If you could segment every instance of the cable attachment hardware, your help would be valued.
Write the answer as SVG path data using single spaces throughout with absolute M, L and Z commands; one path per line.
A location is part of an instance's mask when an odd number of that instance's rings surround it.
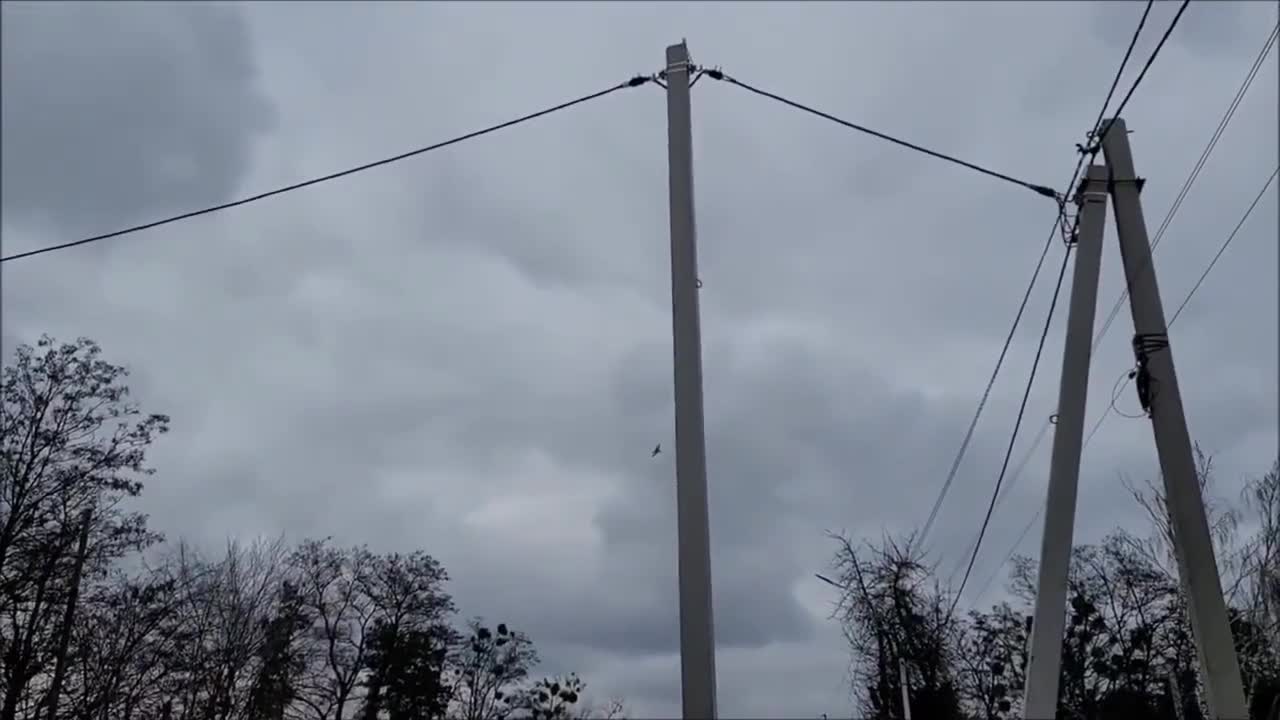
M 1134 380 L 1139 402 L 1144 412 L 1150 417 L 1152 403 L 1155 398 L 1155 392 L 1158 382 L 1150 376 L 1148 368 L 1149 359 L 1152 354 L 1168 348 L 1168 337 L 1166 333 L 1152 333 L 1148 334 L 1135 334 L 1133 344 L 1136 363 L 1134 370 L 1130 371 L 1129 378 Z
M 1085 144 L 1077 143 L 1076 148 L 1079 155 L 1088 156 L 1091 163 L 1102 149 L 1102 141 L 1105 137 L 1107 131 L 1098 132 L 1101 128 L 1100 125 L 1085 133 Z
M 1140 196 L 1145 186 L 1146 178 L 1118 179 L 1116 178 L 1108 165 L 1107 191 L 1109 193 L 1113 192 L 1117 184 L 1126 183 L 1133 183 L 1136 187 Z
M 687 73 L 693 75 L 688 85 L 691 89 L 699 80 L 704 75 L 710 75 L 716 79 L 723 79 L 723 75 L 717 70 L 708 70 L 691 62 L 685 66 Z M 652 81 L 664 89 L 668 88 L 665 82 L 668 77 L 668 71 L 674 69 L 674 67 L 669 67 L 652 76 Z
M 1091 160 L 1096 157 L 1101 148 L 1101 145 L 1095 141 L 1090 140 L 1090 144 L 1088 146 L 1078 143 L 1075 146 L 1079 155 L 1087 155 Z M 1092 133 L 1090 133 L 1090 137 L 1092 138 Z
M 1078 240 L 1079 220 L 1079 214 L 1071 215 L 1066 212 L 1066 206 L 1064 202 L 1059 208 L 1059 215 L 1057 224 L 1059 233 L 1065 247 L 1069 249 L 1076 244 Z

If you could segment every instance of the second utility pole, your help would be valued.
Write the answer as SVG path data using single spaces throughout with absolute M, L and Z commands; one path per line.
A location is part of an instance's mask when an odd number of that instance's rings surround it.
M 1079 223 L 1074 241 L 1075 257 L 1053 446 L 1036 593 L 1034 621 L 1031 628 L 1025 692 L 1025 717 L 1030 718 L 1056 718 L 1068 583 L 1091 355 L 1091 347 L 1106 218 L 1107 172 L 1105 167 L 1091 165 L 1081 183 L 1077 197 Z
M 685 42 L 666 48 L 669 149 L 669 186 L 672 293 L 679 609 L 683 716 L 685 720 L 714 720 L 717 716 L 714 628 L 713 621 L 706 460 L 693 175 L 690 88 L 690 58 Z
M 1137 368 L 1135 381 L 1141 403 L 1150 415 L 1164 487 L 1172 538 L 1192 631 L 1199 653 L 1207 706 L 1212 720 L 1241 720 L 1249 716 L 1229 621 L 1171 351 L 1166 320 L 1158 288 L 1140 198 L 1140 189 L 1124 120 L 1116 118 L 1102 125 L 1102 149 L 1110 174 L 1109 181 L 1135 332 L 1133 343 Z

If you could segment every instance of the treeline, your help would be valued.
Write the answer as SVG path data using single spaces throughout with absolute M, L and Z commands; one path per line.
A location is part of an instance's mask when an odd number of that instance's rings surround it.
M 532 640 L 517 628 L 477 619 L 458 625 L 444 567 L 426 552 L 377 554 L 364 547 L 337 547 L 328 540 L 233 543 L 212 557 L 181 542 L 168 544 L 129 503 L 143 490 L 147 448 L 170 425 L 167 416 L 144 413 L 129 397 L 125 370 L 102 359 L 99 346 L 86 339 L 63 345 L 45 336 L 33 347 L 21 345 L 3 371 L 0 481 L 0 720 L 387 720 L 621 717 L 621 703 L 588 708 L 582 681 L 575 676 L 533 679 L 538 657 Z
M 1007 585 L 1011 599 L 987 610 L 949 613 L 954 596 L 910 538 L 860 545 L 838 536 L 835 565 L 843 595 L 837 614 L 850 647 L 853 689 L 861 716 L 882 720 L 904 717 L 903 677 L 913 717 L 934 720 L 1009 720 L 1021 718 L 1028 640 L 1034 611 L 1037 565 L 1031 558 L 1015 557 Z M 1058 710 L 1060 720 L 1207 720 L 1196 650 L 1179 581 L 1162 493 L 1154 483 L 1138 487 L 1125 483 L 1133 499 L 1150 517 L 1149 533 L 1118 528 L 1096 544 L 1075 547 L 1070 572 Z M 1200 454 L 1200 478 L 1210 517 L 1252 720 L 1280 720 L 1280 465 L 1247 485 L 1238 504 L 1213 499 L 1211 460 Z

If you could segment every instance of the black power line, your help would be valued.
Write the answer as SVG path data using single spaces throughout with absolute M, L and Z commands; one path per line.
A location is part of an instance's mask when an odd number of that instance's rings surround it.
M 396 162 L 466 141 L 603 97 L 619 90 L 635 87 L 651 82 L 655 78 L 644 76 L 636 76 L 626 82 L 510 120 L 427 146 L 382 159 L 229 202 L 138 225 L 120 230 L 24 252 L 1 258 L 0 262 L 12 261 L 109 239 L 236 207 Z
M 1272 30 L 1216 128 L 1182 186 L 1153 237 L 1150 246 L 1153 253 L 1162 241 L 1167 230 L 1232 119 L 1273 47 L 1280 32 L 1279 23 Z M 1113 305 L 1092 343 L 1092 351 L 1095 353 L 1101 341 L 1109 331 L 1122 309 L 1129 292 L 1127 286 L 1121 293 Z
M 755 94 L 765 97 L 799 110 L 812 114 L 843 126 L 938 159 L 958 165 L 979 173 L 1005 181 L 1031 190 L 1043 196 L 1057 200 L 1059 195 L 1051 188 L 1026 181 L 924 147 L 837 117 L 809 106 L 748 84 L 713 68 L 702 71 L 709 77 L 735 85 Z
M 1101 125 L 1106 113 L 1106 111 L 1123 76 L 1124 71 L 1130 59 L 1153 6 L 1155 0 L 1148 0 L 1137 26 L 1133 34 L 1095 121 L 1093 125 L 1093 131 L 1096 132 Z M 1132 95 L 1132 87 L 1125 99 L 1127 103 L 1128 97 Z M 1119 115 L 1118 111 L 1112 115 Z
M 975 603 L 984 596 L 999 575 L 1000 571 L 1011 558 L 1033 527 L 1035 523 L 1041 516 L 1043 512 L 1043 506 L 1029 520 L 1020 533 L 1008 552 L 1005 557 L 983 584 L 982 588 L 975 597 Z
M 920 533 L 920 540 L 922 544 L 930 533 L 965 455 L 1015 334 L 1054 238 L 1065 221 L 1065 209 L 1060 205 L 1058 215 L 1054 221 L 1010 329 L 989 379 L 964 437 L 928 517 Z M 1148 0 L 1147 5 L 1133 34 L 1103 103 L 1088 135 L 1091 139 L 1097 135 L 1104 116 L 1138 40 L 1154 1 Z M 1093 143 L 1095 148 L 1091 151 L 1082 148 L 1074 170 L 1067 184 L 1068 189 L 1073 188 L 1080 175 L 1087 157 L 1096 154 L 1097 143 Z
M 1051 419 L 1046 419 L 1029 447 L 1023 454 L 1020 460 L 1013 470 L 999 495 L 996 505 L 997 512 L 1008 496 L 1047 435 L 1049 430 L 1053 423 Z M 950 585 L 965 565 L 966 559 L 978 542 L 975 534 L 958 561 L 953 567 L 947 578 L 947 584 Z
M 1215 254 L 1186 296 L 1172 315 L 1169 324 L 1172 325 L 1177 319 L 1227 249 L 1272 183 L 1280 172 L 1279 167 L 1269 177 L 1242 217 Z
M 952 616 L 968 581 L 981 548 L 981 544 L 992 517 L 1004 478 L 1007 471 L 1019 431 L 1033 387 L 1034 381 L 1047 337 L 1052 324 L 1052 319 L 1061 291 L 1070 256 L 1070 246 L 1063 256 L 1063 260 L 1052 297 L 1023 396 L 997 480 L 995 484 L 990 502 L 980 529 L 964 575 L 948 612 L 948 619 Z
M 1170 328 L 1195 294 L 1238 233 L 1277 176 L 1280 171 L 1278 167 L 1270 176 L 1227 237 L 1199 277 L 1194 285 L 1178 306 L 1168 322 Z M 1106 419 L 1115 410 L 1114 401 L 1099 417 L 1086 438 L 1085 445 L 1094 437 Z M 1125 381 L 1126 388 L 1131 379 L 1130 378 Z M 1122 386 L 1116 395 L 1124 390 Z
M 1140 85 L 1183 15 L 1191 0 L 1184 0 L 1173 18 L 1124 97 L 1113 113 L 1111 113 L 1113 117 L 1120 117 L 1128 103 Z M 1150 2 L 1138 29 L 1140 31 L 1150 9 Z
M 1062 220 L 1061 214 L 1055 221 L 1036 264 L 1031 278 L 1021 300 L 1013 322 L 1004 342 L 993 371 L 987 383 L 961 444 L 928 517 L 920 532 L 920 543 L 923 545 L 935 522 L 945 499 L 958 473 L 959 468 L 973 437 L 977 425 L 986 405 L 1025 311 L 1043 265 Z
M 1095 156 L 1107 134 L 1113 125 L 1108 123 L 1104 131 L 1101 127 L 1101 122 L 1106 113 L 1106 106 L 1112 97 L 1147 19 L 1153 3 L 1149 0 L 1128 47 L 1092 132 L 1092 140 L 1089 148 L 1082 148 L 1080 162 L 1077 166 L 1077 176 L 1086 155 Z M 1031 386 L 1029 382 L 1014 429 L 1009 448 L 988 509 L 980 530 L 963 579 L 951 606 L 952 613 L 958 604 L 980 549 L 981 542 L 998 498 L 1001 483 L 1013 446 Z M 1116 109 L 1111 113 L 1112 117 L 1120 117 L 1128 103 L 1132 98 L 1178 23 L 1191 0 L 1184 0 L 1177 12 Z M 1037 365 L 1033 364 L 1031 375 L 1033 380 Z M 1048 315 L 1051 321 L 1053 309 L 1052 304 Z M 1058 296 L 1058 290 L 1054 291 L 1054 303 Z M 1049 324 L 1048 319 L 1044 328 L 1047 334 Z M 1037 364 L 1040 354 L 1038 348 L 1036 358 Z M 1064 256 L 1063 273 L 1067 262 Z M 1059 290 L 1063 280 L 1059 276 Z M 1041 350 L 1045 340 L 1041 337 Z M 1031 522 L 1023 535 L 1029 530 Z
M 1184 298 L 1168 324 L 1171 328 L 1181 312 L 1188 304 L 1214 267 L 1219 259 L 1236 236 L 1272 183 L 1280 173 L 1280 166 L 1271 175 L 1235 226 L 1189 292 Z M 1042 506 L 1030 519 L 997 567 L 996 573 L 987 580 L 979 596 L 984 594 L 997 575 L 1000 568 L 1004 566 L 1011 558 L 1036 521 L 1045 510 Z M 1102 423 L 1114 409 L 1114 402 L 1106 409 L 1083 442 L 1082 449 L 1087 448 Z

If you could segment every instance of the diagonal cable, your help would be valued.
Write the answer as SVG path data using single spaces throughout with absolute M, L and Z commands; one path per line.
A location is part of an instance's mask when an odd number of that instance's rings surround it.
M 1231 117 L 1240 99 L 1247 90 L 1275 39 L 1274 29 L 1252 67 L 1249 74 L 1210 143 L 1179 195 L 1156 235 L 1152 246 L 1153 250 L 1174 215 L 1194 180 Z M 1190 0 L 1184 0 L 1131 86 L 1111 117 L 1119 117 L 1135 93 L 1178 23 L 1189 4 Z M 1095 136 L 1089 149 L 1096 154 L 1111 125 L 1100 136 L 1098 132 L 1102 119 L 1106 113 L 1106 106 L 1115 91 L 1124 67 L 1131 55 L 1139 35 L 1149 15 L 1153 3 L 1149 0 L 1113 83 L 1091 135 Z M 1006 563 L 1042 513 L 1043 508 L 1033 515 L 997 569 Z M 1094 351 L 1103 334 L 1108 330 L 1124 300 L 1126 294 L 1122 294 L 1106 320 L 1102 330 L 1092 344 Z M 1103 414 L 1084 441 L 1082 448 L 1087 447 L 1110 411 L 1108 407 L 1108 412 Z M 993 575 L 984 585 L 979 597 L 984 594 L 996 575 Z
M 996 510 L 998 511 L 1027 466 L 1048 434 L 1052 421 L 1047 419 L 1041 426 L 1039 431 L 1011 474 L 1008 481 L 997 499 Z M 958 561 L 953 567 L 947 578 L 947 584 L 951 585 L 965 565 L 965 560 L 972 552 L 978 541 L 975 534 Z
M 974 435 L 977 425 L 981 417 L 1025 311 L 1049 250 L 1056 235 L 1061 218 L 1057 218 L 1036 264 L 1030 281 L 1024 293 L 1012 324 L 1007 334 L 993 371 L 989 378 L 963 439 L 929 515 L 919 534 L 920 544 L 924 544 L 934 525 L 947 495 L 954 481 Z
M 1183 2 L 1137 76 L 1124 97 L 1113 113 L 1111 113 L 1112 117 L 1120 117 L 1128 103 L 1132 98 L 1169 38 L 1179 22 L 1190 3 L 1190 0 L 1183 0 Z M 1150 9 L 1150 4 L 1144 13 L 1139 27 L 1140 31 Z
M 60 244 L 48 246 L 0 258 L 0 262 L 8 262 L 105 240 L 236 207 L 393 163 L 453 145 L 536 119 L 610 94 L 623 89 L 639 86 L 655 80 L 651 77 L 637 76 L 626 82 L 510 120 L 430 145 L 389 157 L 303 181 L 233 201 L 200 209 L 115 231 Z
M 849 121 L 771 92 L 759 88 L 713 69 L 704 71 L 708 77 L 726 82 L 763 97 L 768 98 L 798 110 L 820 117 L 848 128 L 944 161 L 964 167 L 975 172 L 1029 189 L 1040 195 L 1056 200 L 1060 197 L 1052 188 L 1032 183 L 904 140 Z
M 1188 304 L 1203 282 L 1244 224 L 1272 183 L 1280 173 L 1280 166 L 1271 175 L 1219 249 L 1191 290 L 1184 298 L 1169 323 L 1170 328 L 1181 312 Z M 1036 521 L 1043 514 L 1044 508 L 1040 507 L 1030 519 L 997 567 L 996 573 L 987 580 L 977 597 L 983 596 L 998 574 L 999 570 L 1011 559 Z M 1110 407 L 1102 414 L 1082 443 L 1082 451 L 1087 448 L 1103 422 L 1110 414 L 1115 406 L 1113 402 Z
M 1276 42 L 1280 27 L 1279 23 L 1272 30 L 1242 83 L 1181 188 L 1151 240 L 1151 248 L 1153 253 L 1162 241 L 1166 232 L 1214 150 Z M 1095 352 L 1102 340 L 1109 331 L 1121 311 L 1128 296 L 1128 289 L 1124 288 L 1114 303 L 1092 343 L 1092 351 Z
M 1171 327 L 1175 322 L 1234 239 L 1280 172 L 1278 167 L 1269 177 L 1260 190 L 1199 277 L 1195 284 L 1181 302 L 1169 321 L 1167 326 Z M 1115 409 L 1114 401 L 1099 417 L 1086 438 L 1085 445 L 1094 437 L 1104 422 Z M 1123 391 L 1133 379 L 1129 378 L 1116 394 Z
M 975 563 L 981 549 L 981 544 L 991 520 L 1004 478 L 1008 468 L 1017 437 L 1033 387 L 1034 381 L 1063 284 L 1070 257 L 1070 245 L 1065 251 L 1055 287 L 1019 409 L 1001 467 L 992 494 L 991 500 L 979 531 L 977 541 L 970 556 L 966 570 L 948 611 L 947 618 L 952 617 L 970 577 Z
M 1172 325 L 1177 319 L 1227 249 L 1272 183 L 1280 172 L 1280 168 L 1276 168 L 1270 176 L 1259 193 L 1254 199 L 1243 216 L 1223 243 L 1173 314 L 1169 324 Z
M 977 424 L 1002 365 L 1053 239 L 1065 221 L 1064 207 L 1060 204 L 1058 216 L 1051 229 L 1005 343 L 957 454 L 926 522 L 920 534 L 922 544 L 930 533 L 969 446 Z M 1149 0 L 1132 36 L 1102 105 L 1088 135 L 1094 141 L 1091 149 L 1080 148 L 1081 152 L 1067 187 L 1074 187 L 1087 158 L 1096 154 L 1098 146 L 1096 139 L 1100 126 L 1133 52 L 1152 7 L 1154 0 Z M 1046 426 L 1033 445 L 1037 446 L 1042 439 Z M 1126 102 L 1133 92 L 1132 87 L 1126 96 Z M 976 546 L 979 541 L 975 538 L 970 547 Z M 1072 228 L 1067 235 L 1075 234 Z

